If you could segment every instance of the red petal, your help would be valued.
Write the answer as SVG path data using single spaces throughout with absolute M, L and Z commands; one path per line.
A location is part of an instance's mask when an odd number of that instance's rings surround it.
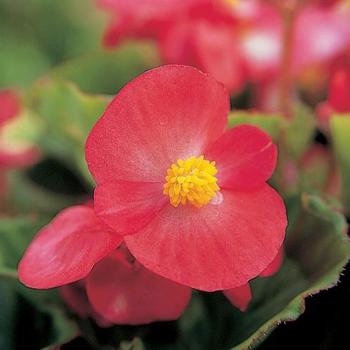
M 115 230 L 120 235 L 135 233 L 151 221 L 157 213 L 166 203 L 167 199 L 162 193 L 162 183 L 128 182 L 108 182 L 103 184 L 98 185 L 95 191 L 94 201 L 95 203 L 95 211 L 99 218 Z
M 342 113 L 346 112 L 350 112 L 350 67 L 344 67 L 339 67 L 334 73 L 331 78 L 329 89 L 329 102 L 332 107 L 338 112 Z
M 73 311 L 81 318 L 85 319 L 91 317 L 95 320 L 100 327 L 107 327 L 111 326 L 111 323 L 95 312 L 89 302 L 86 292 L 84 283 L 81 281 L 60 287 L 60 294 L 69 308 Z
M 317 63 L 321 63 L 334 58 L 347 48 L 350 42 L 349 10 L 337 8 L 329 9 L 319 6 L 310 5 L 305 7 L 296 19 L 295 26 L 294 41 L 293 46 L 292 69 L 297 72 L 306 66 Z
M 231 289 L 223 291 L 224 294 L 233 305 L 243 312 L 246 310 L 252 298 L 252 293 L 249 284 L 245 284 L 245 285 Z
M 0 168 L 17 168 L 29 166 L 35 164 L 39 159 L 41 154 L 38 148 L 32 147 L 22 151 L 16 152 L 0 151 Z
M 218 172 L 219 186 L 223 188 L 228 188 L 240 190 L 261 186 L 272 174 L 276 165 L 277 155 L 277 148 L 273 143 L 271 138 L 268 134 L 256 127 L 248 125 L 241 125 L 228 131 L 222 136 L 205 152 L 206 158 L 212 161 L 216 161 Z
M 156 321 L 177 319 L 185 309 L 191 297 L 191 289 L 154 274 L 146 269 L 136 262 L 130 263 L 124 258 L 116 256 L 110 256 L 96 265 L 87 279 L 87 291 L 90 301 L 95 309 L 107 319 L 116 324 L 144 324 Z
M 93 209 L 83 206 L 74 206 L 63 211 L 55 217 L 53 221 L 39 232 L 28 248 L 18 267 L 19 277 L 22 283 L 32 288 L 44 289 L 59 286 L 73 282 L 83 278 L 88 274 L 96 262 L 97 262 L 113 250 L 121 243 L 122 239 L 100 221 L 95 215 Z
M 211 24 L 200 20 L 197 25 L 192 27 L 193 35 L 193 44 L 197 62 L 200 68 L 209 73 L 219 81 L 225 84 L 231 92 L 236 92 L 244 86 L 245 74 L 243 64 L 243 59 L 241 58 L 237 40 L 234 34 L 234 27 L 223 24 L 225 25 L 219 25 L 215 23 Z
M 86 159 L 91 172 L 98 183 L 114 180 L 149 182 L 163 182 L 166 171 L 170 165 L 178 159 L 201 154 L 207 145 L 217 139 L 222 133 L 226 124 L 229 107 L 229 101 L 227 92 L 223 86 L 211 78 L 192 67 L 172 65 L 167 65 L 148 71 L 132 81 L 123 88 L 109 106 L 90 134 L 86 146 Z
M 284 255 L 284 251 L 282 246 L 274 260 L 271 263 L 260 275 L 262 277 L 268 277 L 273 275 L 278 272 L 283 262 Z
M 139 233 L 125 237 L 125 242 L 135 258 L 152 271 L 170 279 L 197 289 L 208 291 L 231 289 L 245 284 L 264 270 L 277 254 L 284 238 L 287 220 L 284 205 L 280 196 L 268 185 L 264 184 L 260 189 L 251 192 L 231 191 L 223 191 L 221 200 L 200 209 L 188 206 L 174 207 L 168 205 Z
M 10 119 L 14 117 L 20 112 L 21 106 L 20 100 L 15 91 L 11 90 L 4 90 L 0 91 L 0 127 Z

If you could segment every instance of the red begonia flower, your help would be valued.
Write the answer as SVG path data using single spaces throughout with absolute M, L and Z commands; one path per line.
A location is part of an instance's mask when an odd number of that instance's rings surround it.
M 350 42 L 350 28 L 348 24 L 350 17 L 350 11 L 334 4 L 331 6 L 324 6 L 317 4 L 309 4 L 302 7 L 297 16 L 294 24 L 293 41 L 292 45 L 291 70 L 293 74 L 298 74 L 310 66 L 316 64 L 324 64 L 335 58 L 349 46 Z M 255 1 L 250 1 L 252 9 L 249 14 L 251 26 L 242 34 L 242 46 L 243 56 L 246 57 L 248 69 L 250 71 L 252 80 L 260 79 L 265 76 L 271 79 L 271 74 L 280 72 L 280 57 L 282 48 L 283 24 L 281 15 L 277 9 L 263 2 Z
M 39 150 L 35 147 L 31 145 L 27 145 L 18 147 L 8 135 L 11 128 L 16 128 L 15 124 L 18 120 L 17 118 L 22 108 L 20 99 L 15 90 L 0 90 L 0 173 L 1 180 L 0 191 L 0 195 L 1 197 L 5 196 L 7 188 L 6 171 L 10 169 L 23 167 L 31 165 L 38 161 L 40 154 Z
M 125 242 L 135 258 L 148 269 L 165 277 L 197 289 L 209 291 L 231 289 L 245 284 L 264 270 L 276 256 L 284 238 L 286 223 L 285 207 L 281 198 L 265 181 L 271 176 L 276 163 L 276 148 L 267 134 L 253 126 L 241 126 L 224 133 L 229 109 L 228 93 L 221 84 L 192 67 L 169 65 L 148 71 L 125 86 L 111 103 L 88 137 L 86 148 L 86 157 L 89 168 L 96 180 L 95 210 L 98 216 L 118 233 L 125 236 Z
M 122 40 L 129 37 L 150 38 L 157 37 L 167 23 L 180 15 L 194 4 L 202 2 L 204 0 L 189 0 L 185 1 L 179 0 L 173 0 L 165 2 L 162 0 L 145 0 L 141 1 L 117 0 L 96 0 L 97 5 L 102 8 L 107 10 L 111 15 L 110 23 L 104 35 L 104 45 L 107 47 L 112 47 L 116 45 Z
M 118 324 L 128 324 L 133 325 L 150 323 L 155 321 L 168 320 L 174 320 L 180 317 L 190 300 L 191 296 L 191 289 L 155 274 L 146 269 L 136 261 L 129 261 L 123 252 L 117 251 L 111 254 L 96 265 L 88 277 L 86 283 L 89 300 L 96 311 L 109 321 Z
M 348 115 L 350 111 L 350 57 L 343 57 L 336 65 L 331 73 L 328 89 L 328 95 L 327 100 L 319 105 L 317 109 L 317 115 L 319 124 L 323 130 L 328 131 L 329 129 L 329 120 L 333 114 L 341 115 L 343 114 Z
M 331 77 L 329 87 L 329 94 L 328 99 L 330 105 L 335 112 L 341 113 L 345 113 L 350 112 L 350 61 L 348 64 L 338 68 L 335 71 Z
M 81 319 L 91 318 L 95 320 L 97 324 L 101 327 L 108 327 L 112 325 L 112 323 L 96 312 L 93 308 L 90 303 L 86 291 L 85 282 L 86 281 L 82 280 L 77 282 L 62 286 L 59 290 L 61 296 L 69 308 L 78 315 Z
M 174 0 L 167 2 L 160 0 L 144 0 L 137 3 L 123 0 L 97 0 L 98 4 L 106 9 L 112 16 L 112 20 L 104 35 L 104 44 L 108 47 L 113 47 L 123 39 L 130 37 L 137 38 L 153 38 L 158 42 L 162 58 L 168 63 L 185 64 L 191 64 L 209 73 L 218 80 L 222 82 L 233 92 L 241 89 L 246 79 L 246 74 L 239 48 L 239 42 L 235 32 L 237 31 L 236 20 L 225 1 L 199 0 L 182 1 Z
M 6 133 L 6 128 L 10 126 L 17 118 L 22 108 L 20 99 L 15 90 L 0 90 L 0 169 L 7 169 L 23 167 L 35 163 L 39 157 L 39 150 L 32 146 L 30 146 L 18 149 L 12 145 L 10 147 L 4 139 L 4 133 Z
M 247 308 L 252 298 L 252 293 L 249 284 L 245 284 L 245 285 L 231 289 L 223 291 L 224 294 L 229 301 L 236 307 L 241 311 L 244 312 Z
M 96 263 L 112 251 L 120 244 L 122 240 L 119 236 L 96 217 L 93 209 L 85 206 L 75 206 L 64 210 L 54 218 L 52 222 L 40 231 L 27 249 L 18 267 L 19 277 L 20 281 L 26 285 L 33 288 L 44 289 L 59 286 L 80 280 L 88 275 L 95 263 Z

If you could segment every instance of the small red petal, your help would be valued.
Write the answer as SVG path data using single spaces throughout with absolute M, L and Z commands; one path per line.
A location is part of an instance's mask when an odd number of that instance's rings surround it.
M 229 101 L 228 94 L 223 85 L 192 67 L 172 65 L 168 65 L 151 70 L 134 79 L 120 91 L 91 132 L 86 143 L 86 157 L 89 168 L 98 183 L 112 181 L 163 182 L 168 167 L 180 158 L 187 158 L 193 155 L 200 155 L 206 147 L 220 136 L 225 128 L 229 109 Z
M 121 237 L 117 235 L 96 217 L 93 209 L 85 206 L 75 206 L 64 210 L 54 218 L 52 222 L 40 231 L 27 249 L 18 267 L 19 277 L 20 281 L 27 286 L 33 288 L 43 289 L 60 286 L 82 279 L 90 272 L 95 263 L 100 260 L 119 245 L 123 241 Z
M 337 69 L 331 78 L 329 90 L 329 102 L 331 107 L 337 112 L 342 113 L 346 112 L 350 112 L 350 65 L 349 67 L 345 67 Z
M 90 301 L 97 312 L 113 323 L 120 324 L 128 324 L 133 325 L 150 323 L 155 321 L 168 320 L 174 320 L 180 317 L 189 302 L 191 295 L 191 289 L 166 279 L 147 270 L 137 262 L 131 263 L 119 255 L 111 255 L 96 265 L 87 279 L 87 291 Z
M 245 284 L 245 285 L 231 289 L 223 291 L 224 294 L 228 299 L 231 303 L 233 305 L 243 312 L 246 310 L 252 298 L 252 293 L 249 284 Z
M 251 192 L 235 191 L 221 191 L 222 199 L 198 209 L 188 206 L 174 207 L 167 205 L 146 227 L 136 234 L 125 236 L 125 241 L 130 251 L 146 268 L 165 277 L 200 290 L 210 291 L 230 289 L 246 284 L 249 280 L 260 274 L 271 262 L 280 248 L 284 238 L 287 221 L 284 204 L 280 196 L 269 186 L 265 184 L 260 188 Z
M 278 272 L 283 262 L 284 254 L 284 252 L 283 247 L 282 247 L 275 258 L 267 268 L 261 273 L 260 274 L 261 277 L 268 277 L 273 275 Z
M 229 188 L 239 190 L 254 188 L 259 186 L 269 179 L 275 169 L 277 158 L 277 148 L 273 143 L 271 138 L 268 134 L 256 127 L 248 125 L 241 125 L 228 131 L 215 142 L 205 153 L 207 159 L 215 161 L 218 172 L 219 186 L 223 188 Z
M 14 117 L 20 112 L 21 108 L 21 104 L 20 100 L 15 91 L 11 90 L 3 90 L 1 91 L 0 92 L 0 127 L 10 119 Z
M 40 159 L 41 153 L 39 149 L 34 147 L 31 147 L 25 150 L 16 152 L 0 151 L 0 167 L 4 169 L 17 168 L 26 167 L 34 164 Z
M 115 230 L 118 234 L 122 235 L 135 233 L 149 223 L 165 204 L 168 200 L 162 193 L 163 184 L 159 183 L 131 182 L 108 182 L 96 186 L 94 198 L 94 205 L 95 211 L 99 218 Z

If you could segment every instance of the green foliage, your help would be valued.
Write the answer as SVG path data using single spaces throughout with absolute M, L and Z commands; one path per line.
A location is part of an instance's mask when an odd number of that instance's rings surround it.
M 0 310 L 0 349 L 7 350 L 26 348 L 27 349 L 53 349 L 58 345 L 66 342 L 76 336 L 77 332 L 77 326 L 66 316 L 59 299 L 54 291 L 33 291 L 21 285 L 17 280 L 17 275 L 16 271 L 18 262 L 28 244 L 44 221 L 34 217 L 21 217 L 16 219 L 4 218 L 0 218 L 0 297 L 2 302 Z M 26 333 L 27 337 L 18 337 L 18 335 Z
M 279 139 L 281 126 L 283 123 L 283 117 L 279 115 L 270 115 L 270 114 L 254 112 L 254 113 L 247 111 L 236 111 L 230 113 L 229 118 L 228 124 L 229 128 L 234 127 L 238 125 L 245 124 L 256 126 L 262 129 L 268 133 L 275 141 Z
M 69 80 L 77 84 L 83 91 L 91 93 L 115 95 L 122 86 L 132 79 L 146 70 L 151 68 L 160 64 L 159 59 L 155 50 L 155 46 L 148 43 L 128 43 L 113 51 L 100 51 L 91 53 L 66 62 L 54 69 L 49 73 L 49 77 Z
M 103 28 L 103 16 L 98 12 L 94 10 L 94 0 L 62 0 L 58 1 L 36 0 L 0 0 L 0 88 L 10 86 L 28 87 L 31 82 L 46 72 L 49 67 L 62 61 L 99 47 Z
M 350 213 L 350 158 L 349 154 L 350 150 L 350 115 L 336 115 L 331 118 L 330 122 L 332 135 L 335 149 L 336 156 L 340 167 L 342 178 L 342 197 L 347 212 Z
M 299 103 L 295 107 L 295 111 L 294 115 L 292 119 L 286 121 L 283 130 L 283 141 L 287 152 L 286 156 L 288 156 L 294 159 L 299 159 L 304 153 L 311 145 L 313 140 L 316 124 L 314 116 L 312 110 L 304 104 Z
M 92 180 L 87 168 L 84 157 L 84 147 L 87 136 L 96 121 L 102 114 L 109 101 L 108 96 L 93 96 L 82 93 L 74 84 L 58 80 L 49 80 L 45 79 L 38 82 L 31 91 L 28 97 L 28 106 L 36 115 L 40 117 L 44 126 L 42 134 L 38 141 L 39 144 L 46 154 L 58 158 L 79 174 L 83 175 L 85 179 L 92 183 Z

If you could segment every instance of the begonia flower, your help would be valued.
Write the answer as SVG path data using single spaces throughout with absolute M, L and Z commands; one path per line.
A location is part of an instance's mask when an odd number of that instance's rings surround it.
M 317 109 L 317 115 L 319 123 L 323 130 L 328 131 L 329 127 L 329 120 L 333 114 L 342 115 L 348 115 L 350 112 L 350 62 L 344 59 L 339 62 L 334 69 L 331 74 L 329 82 L 328 91 L 328 95 L 327 100 L 319 105 Z
M 222 0 L 194 0 L 181 3 L 175 0 L 164 3 L 158 0 L 145 0 L 137 2 L 127 2 L 123 0 L 100 0 L 96 2 L 111 14 L 112 24 L 107 28 L 104 42 L 107 47 L 113 47 L 125 38 L 151 38 L 157 41 L 164 63 L 189 64 L 209 73 L 228 87 L 231 93 L 237 93 L 249 81 L 260 84 L 267 79 L 278 81 L 283 45 L 283 18 L 279 10 L 269 2 L 256 0 L 249 0 L 233 2 Z M 350 45 L 350 28 L 348 24 L 350 16 L 350 10 L 339 2 L 322 1 L 303 4 L 295 19 L 293 34 L 290 71 L 295 79 L 316 65 L 327 65 Z
M 129 1 L 127 7 L 124 0 L 97 0 L 98 4 L 106 9 L 111 14 L 112 20 L 106 31 L 104 38 L 105 47 L 113 47 L 123 39 L 130 38 L 152 38 L 158 42 L 161 55 L 165 63 L 190 64 L 208 72 L 228 87 L 232 93 L 241 89 L 245 82 L 245 70 L 243 60 L 240 55 L 239 44 L 236 32 L 236 18 L 232 15 L 228 4 L 224 1 L 201 0 L 181 1 L 171 1 L 167 2 L 156 0 L 147 0 L 136 3 Z
M 107 10 L 111 15 L 111 19 L 104 36 L 104 44 L 108 47 L 112 47 L 116 45 L 122 40 L 129 37 L 148 38 L 156 37 L 169 20 L 170 21 L 179 16 L 194 4 L 203 2 L 203 0 L 190 0 L 184 1 L 174 0 L 165 2 L 162 0 L 145 0 L 136 2 L 125 0 L 96 0 L 97 5 L 103 9 Z
M 243 125 L 226 131 L 229 108 L 229 96 L 223 85 L 192 67 L 169 65 L 148 71 L 125 86 L 117 95 L 89 135 L 86 146 L 86 157 L 89 168 L 97 183 L 94 201 L 94 208 L 98 217 L 124 238 L 127 246 L 134 257 L 149 270 L 162 276 L 193 288 L 208 291 L 231 289 L 247 284 L 249 280 L 259 275 L 277 256 L 283 241 L 287 222 L 284 204 L 280 196 L 266 182 L 272 174 L 276 164 L 277 150 L 269 135 L 254 126 Z
M 6 172 L 11 169 L 21 168 L 32 165 L 39 159 L 40 153 L 38 149 L 32 145 L 29 145 L 23 142 L 20 144 L 12 139 L 12 130 L 17 128 L 17 123 L 21 123 L 20 113 L 22 108 L 20 99 L 17 93 L 13 90 L 0 90 L 0 195 L 5 195 L 7 188 Z

